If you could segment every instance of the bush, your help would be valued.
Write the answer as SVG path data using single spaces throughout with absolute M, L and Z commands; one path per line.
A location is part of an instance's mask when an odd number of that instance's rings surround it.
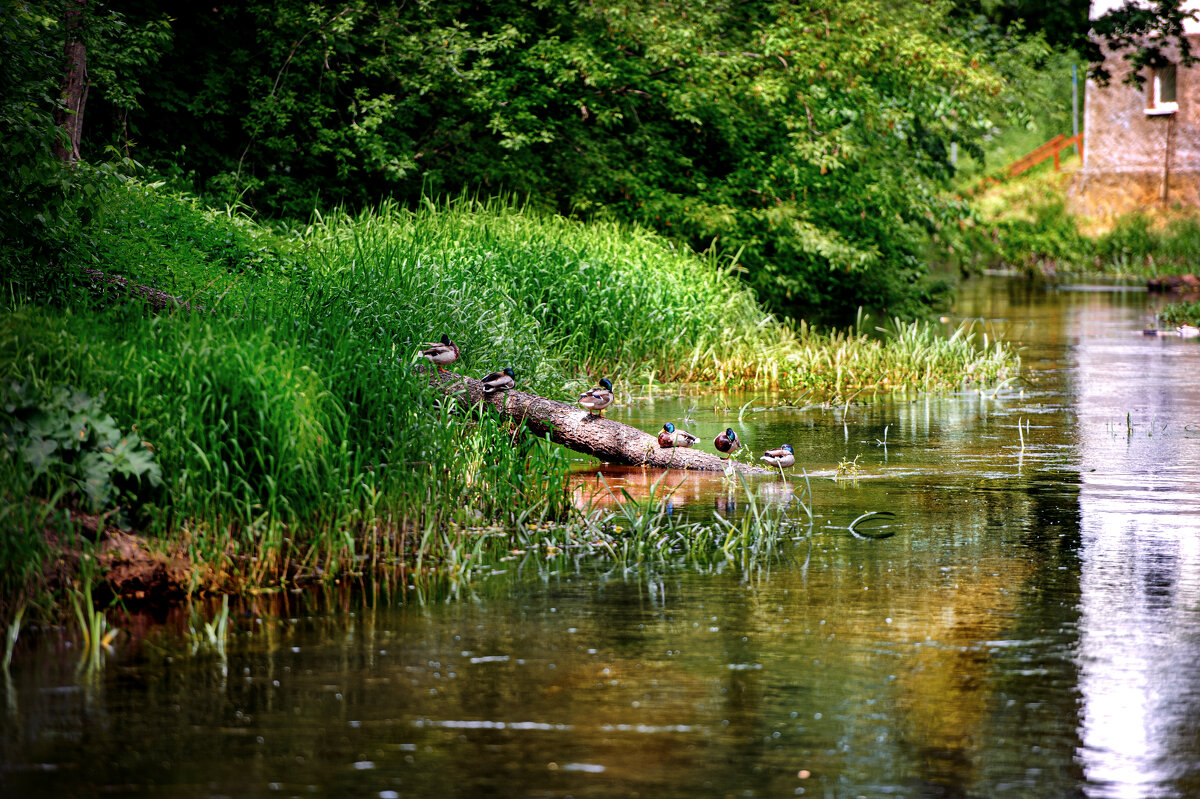
M 98 513 L 119 502 L 136 505 L 149 489 L 162 485 L 161 471 L 152 453 L 135 432 L 122 433 L 114 419 L 102 409 L 103 399 L 66 386 L 56 386 L 48 396 L 40 395 L 27 384 L 12 383 L 0 389 L 0 434 L 6 447 L 18 463 L 26 468 L 33 489 L 41 496 L 49 496 L 54 486 L 66 481 L 85 496 L 87 509 Z

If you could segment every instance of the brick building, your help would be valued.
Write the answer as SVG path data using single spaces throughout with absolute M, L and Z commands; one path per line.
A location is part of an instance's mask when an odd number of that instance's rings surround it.
M 1200 205 L 1200 63 L 1187 67 L 1179 66 L 1178 49 L 1167 49 L 1170 65 L 1142 70 L 1146 81 L 1141 90 L 1122 82 L 1131 68 L 1120 52 L 1105 51 L 1105 65 L 1113 77 L 1104 88 L 1088 79 L 1085 95 L 1083 165 L 1068 189 L 1068 204 L 1073 212 L 1094 216 L 1123 213 L 1154 205 Z M 1200 54 L 1200 31 L 1187 32 L 1192 54 Z

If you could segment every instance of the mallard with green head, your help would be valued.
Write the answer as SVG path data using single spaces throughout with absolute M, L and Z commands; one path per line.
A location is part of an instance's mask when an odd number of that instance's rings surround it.
M 491 394 L 501 391 L 506 391 L 515 387 L 515 375 L 512 367 L 505 367 L 502 371 L 490 373 L 481 379 L 482 389 L 484 394 Z
M 676 430 L 672 422 L 668 422 L 663 425 L 662 429 L 658 434 L 658 442 L 660 447 L 667 448 L 675 447 L 690 448 L 698 441 L 698 437 L 692 434 L 682 430 Z
M 444 367 L 458 360 L 460 353 L 459 347 L 449 338 L 447 334 L 443 334 L 440 343 L 426 343 L 421 345 L 422 350 L 421 354 L 441 371 L 445 371 Z
M 727 428 L 726 430 L 718 434 L 714 439 L 713 443 L 715 448 L 720 452 L 731 455 L 741 447 L 741 442 L 737 435 L 731 428 Z
M 760 459 L 770 465 L 775 465 L 781 468 L 790 467 L 795 464 L 795 458 L 793 449 L 790 444 L 785 444 L 776 449 L 768 450 Z
M 602 417 L 604 409 L 611 405 L 614 399 L 611 381 L 605 377 L 600 380 L 598 386 L 588 390 L 579 398 L 578 403 L 590 412 L 598 411 Z

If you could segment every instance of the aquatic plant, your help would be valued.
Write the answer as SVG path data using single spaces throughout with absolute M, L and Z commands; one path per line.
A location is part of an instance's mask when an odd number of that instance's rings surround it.
M 70 589 L 70 599 L 79 626 L 80 638 L 80 658 L 77 670 L 93 674 L 97 674 L 103 661 L 103 653 L 112 651 L 112 641 L 120 633 L 119 629 L 110 625 L 103 610 L 96 607 L 93 598 L 93 568 L 90 556 L 84 556 L 81 560 L 84 566 L 79 587 Z
M 1161 325 L 1171 327 L 1185 325 L 1200 326 L 1200 300 L 1172 302 L 1164 306 L 1157 314 L 1157 320 Z

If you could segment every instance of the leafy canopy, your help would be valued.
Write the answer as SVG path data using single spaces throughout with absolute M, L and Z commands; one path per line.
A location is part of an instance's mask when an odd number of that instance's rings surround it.
M 424 193 L 515 192 L 560 212 L 641 222 L 688 246 L 736 255 L 747 280 L 773 308 L 791 314 L 849 318 L 858 306 L 911 316 L 933 299 L 918 248 L 927 228 L 962 216 L 965 208 L 941 198 L 950 141 L 975 151 L 1004 108 L 1004 81 L 953 26 L 946 0 L 804 0 L 797 2 L 702 0 L 622 0 L 604 4 L 509 0 L 485 4 L 448 0 L 318 3 L 284 0 L 183 8 L 171 23 L 172 40 L 158 63 L 126 97 L 121 129 L 103 134 L 140 143 L 137 156 L 209 193 L 277 215 L 306 216 L 315 206 L 372 204 L 385 195 L 415 204 Z M 156 33 L 154 5 L 130 9 L 131 27 Z

